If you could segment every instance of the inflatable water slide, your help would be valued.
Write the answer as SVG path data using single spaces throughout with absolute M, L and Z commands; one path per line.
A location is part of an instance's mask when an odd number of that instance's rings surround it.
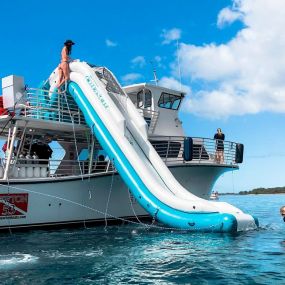
M 227 203 L 204 200 L 191 194 L 191 189 L 184 189 L 175 178 L 152 146 L 148 139 L 147 130 L 147 124 L 127 95 L 122 89 L 113 74 L 106 68 L 92 66 L 85 62 L 71 62 L 70 67 L 70 81 L 66 90 L 74 99 L 83 113 L 86 121 L 94 135 L 113 162 L 118 172 L 138 202 L 153 218 L 167 227 L 191 231 L 214 232 L 232 232 L 255 229 L 259 222 L 252 216 L 244 213 L 237 208 Z M 49 79 L 50 92 L 55 95 L 58 72 L 56 68 Z

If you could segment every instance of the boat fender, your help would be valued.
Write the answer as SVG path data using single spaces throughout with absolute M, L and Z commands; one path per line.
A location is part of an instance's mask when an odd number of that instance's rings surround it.
M 19 177 L 22 178 L 26 178 L 26 169 L 25 165 L 21 165 L 20 168 L 19 173 Z
M 47 167 L 45 166 L 41 166 L 40 169 L 40 177 L 44 178 L 45 176 L 46 178 L 48 173 L 47 172 Z
M 235 161 L 237 163 L 242 163 L 243 161 L 244 145 L 242 144 L 236 144 L 236 148 Z
M 184 148 L 183 157 L 185 161 L 191 161 L 193 158 L 193 139 L 190 137 L 186 137 L 184 140 Z
M 19 169 L 16 165 L 13 170 L 13 173 L 12 174 L 14 178 L 18 178 L 19 176 Z
M 30 165 L 33 164 L 32 158 L 33 157 L 29 154 L 26 155 L 26 159 L 28 166 L 26 168 L 26 175 L 28 178 L 32 178 L 33 176 L 33 167 Z

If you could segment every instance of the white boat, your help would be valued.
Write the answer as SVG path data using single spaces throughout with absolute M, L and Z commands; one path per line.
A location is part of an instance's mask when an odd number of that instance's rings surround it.
M 217 191 L 212 191 L 211 195 L 210 196 L 210 200 L 218 200 L 219 199 L 219 195 Z
M 1 138 L 7 141 L 7 149 L 1 161 L 0 174 L 0 230 L 75 225 L 132 221 L 140 224 L 144 218 L 159 222 L 159 226 L 193 231 L 230 232 L 257 228 L 258 220 L 227 203 L 208 201 L 215 182 L 223 172 L 238 169 L 238 163 L 242 162 L 242 145 L 232 142 L 224 142 L 224 161 L 219 165 L 215 160 L 215 140 L 205 138 L 185 137 L 178 115 L 179 108 L 185 95 L 183 92 L 145 83 L 128 86 L 122 88 L 114 76 L 107 68 L 94 66 L 85 62 L 76 61 L 70 64 L 71 80 L 64 92 L 60 92 L 55 88 L 58 77 L 57 68 L 39 88 L 24 88 L 24 79 L 13 75 L 2 78 L 3 102 L 2 116 L 0 116 Z M 48 157 L 47 144 L 53 147 L 52 158 Z M 63 153 L 62 157 L 57 159 L 59 153 Z

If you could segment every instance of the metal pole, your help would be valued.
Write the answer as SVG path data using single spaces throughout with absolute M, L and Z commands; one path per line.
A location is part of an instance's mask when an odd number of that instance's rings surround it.
M 15 125 L 13 129 L 12 137 L 11 142 L 9 147 L 9 151 L 8 156 L 6 161 L 6 165 L 4 173 L 3 180 L 6 180 L 8 176 L 9 169 L 12 156 L 13 155 L 14 145 L 17 129 L 17 125 Z
M 178 69 L 179 74 L 180 86 L 180 91 L 182 90 L 181 77 L 181 71 L 180 62 L 179 47 L 179 43 L 177 38 L 177 55 Z
M 60 98 L 61 100 L 60 96 L 61 96 L 59 92 L 57 96 L 58 98 L 58 122 L 61 122 L 61 120 L 60 116 L 61 118 L 60 113 L 61 113 L 60 106 Z
M 26 133 L 27 123 L 28 123 L 26 120 L 25 124 L 22 135 L 21 134 L 20 142 L 18 146 L 17 153 L 16 152 L 16 157 L 14 159 L 14 163 L 12 172 L 14 172 L 15 167 L 18 160 L 19 155 L 22 148 L 24 144 L 24 137 Z
M 94 147 L 95 143 L 94 141 L 94 137 L 92 134 L 91 139 L 91 148 L 90 152 L 89 165 L 88 173 L 89 175 L 92 171 L 93 160 L 94 152 Z

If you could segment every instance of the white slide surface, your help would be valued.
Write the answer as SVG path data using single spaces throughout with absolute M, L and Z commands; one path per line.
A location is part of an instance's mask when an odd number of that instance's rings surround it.
M 71 72 L 70 76 L 71 80 L 70 91 L 76 99 L 84 114 L 88 118 L 89 126 L 96 129 L 96 136 L 109 155 L 114 161 L 116 167 L 124 180 L 140 203 L 149 213 L 162 222 L 170 226 L 181 228 L 188 228 L 184 226 L 187 219 L 195 220 L 194 224 L 204 229 L 211 228 L 211 218 L 213 222 L 225 224 L 225 216 L 217 214 L 229 214 L 235 217 L 237 224 L 237 231 L 256 228 L 256 222 L 252 216 L 244 213 L 235 207 L 227 203 L 210 201 L 199 198 L 183 187 L 174 177 L 148 140 L 146 123 L 129 98 L 124 92 L 111 72 L 105 69 L 90 66 L 84 62 L 72 62 L 70 66 Z M 50 90 L 54 92 L 57 73 L 55 69 L 50 78 Z M 212 214 L 212 218 L 204 214 Z M 105 76 L 101 76 L 105 70 Z

